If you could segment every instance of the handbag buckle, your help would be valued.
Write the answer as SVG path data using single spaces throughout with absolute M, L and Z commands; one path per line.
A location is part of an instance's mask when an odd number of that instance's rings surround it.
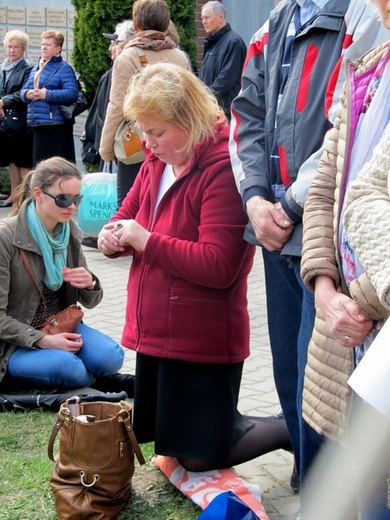
M 126 126 L 126 131 L 124 135 L 124 139 L 128 141 L 131 141 L 133 136 L 133 122 L 129 122 Z
M 92 475 L 93 481 L 90 483 L 89 484 L 84 481 L 85 472 L 82 470 L 81 469 L 80 474 L 81 482 L 83 486 L 88 487 L 88 488 L 93 486 L 100 478 L 101 477 L 97 474 Z

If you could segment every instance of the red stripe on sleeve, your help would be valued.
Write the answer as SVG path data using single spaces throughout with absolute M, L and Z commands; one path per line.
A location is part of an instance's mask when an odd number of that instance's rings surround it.
M 248 63 L 253 57 L 261 54 L 264 52 L 264 48 L 268 43 L 268 32 L 264 33 L 261 39 L 254 42 L 249 45 L 246 57 L 243 68 L 243 72 L 244 71 Z
M 280 146 L 278 146 L 279 159 L 280 171 L 281 178 L 284 186 L 287 187 L 291 184 L 291 179 L 289 175 L 287 166 L 286 153 L 284 148 Z
M 332 105 L 335 92 L 342 64 L 343 58 L 343 54 L 342 54 L 335 66 L 331 75 L 330 75 L 326 91 L 325 100 L 325 117 L 329 120 L 329 112 Z M 349 47 L 353 42 L 353 35 L 349 34 L 346 34 L 343 41 L 342 47 L 343 51 Z
M 303 67 L 301 79 L 298 92 L 298 95 L 296 108 L 297 112 L 303 111 L 306 108 L 309 91 L 311 77 L 314 66 L 319 52 L 317 47 L 313 44 L 309 44 L 307 50 Z

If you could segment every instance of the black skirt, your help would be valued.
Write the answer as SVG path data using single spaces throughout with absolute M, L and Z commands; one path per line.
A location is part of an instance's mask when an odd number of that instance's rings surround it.
M 33 136 L 31 128 L 27 128 L 26 132 L 16 133 L 0 132 L 0 166 L 5 167 L 12 163 L 13 163 L 18 167 L 31 169 L 33 165 Z
M 237 406 L 243 363 L 231 364 L 212 364 L 194 363 L 168 359 L 156 358 L 137 353 L 134 407 L 134 430 L 138 441 L 142 443 L 155 441 L 155 453 L 180 458 L 193 458 L 215 460 L 226 458 L 232 446 L 254 425 L 238 413 Z
M 33 127 L 33 161 L 35 165 L 42 160 L 55 156 L 61 157 L 75 163 L 75 151 L 73 135 L 73 122 L 68 122 L 63 124 L 39 125 Z

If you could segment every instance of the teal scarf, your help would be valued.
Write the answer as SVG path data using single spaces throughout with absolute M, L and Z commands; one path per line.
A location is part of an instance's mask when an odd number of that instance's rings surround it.
M 33 201 L 27 205 L 27 221 L 33 237 L 40 248 L 45 266 L 45 273 L 44 282 L 47 287 L 54 291 L 58 290 L 63 283 L 62 270 L 67 261 L 67 247 L 70 235 L 70 227 L 69 223 L 58 223 L 55 230 L 55 238 L 52 238 L 47 231 L 36 211 L 35 202 Z

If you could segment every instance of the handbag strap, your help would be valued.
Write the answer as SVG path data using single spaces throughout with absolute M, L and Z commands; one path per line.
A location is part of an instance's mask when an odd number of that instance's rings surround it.
M 26 254 L 24 250 L 20 248 L 18 248 L 24 265 L 27 272 L 30 278 L 34 285 L 37 289 L 40 296 L 43 302 L 44 309 L 43 316 L 47 315 L 46 314 L 46 308 L 47 308 L 45 299 L 42 291 L 38 283 L 37 282 L 33 272 L 30 265 Z M 12 235 L 14 235 L 14 231 L 12 227 L 6 222 L 4 221 L 0 221 L 0 225 L 1 224 L 7 227 L 11 231 Z
M 130 413 L 123 409 L 117 414 L 118 423 L 119 422 L 123 423 L 128 436 L 134 450 L 134 452 L 140 464 L 141 465 L 145 464 L 145 460 L 134 433 L 130 419 Z M 70 412 L 61 415 L 61 409 L 60 412 L 52 430 L 48 445 L 48 455 L 50 460 L 55 461 L 53 450 L 55 440 L 61 428 L 66 420 L 69 420 L 69 416 Z
M 63 63 L 61 63 L 61 65 L 53 71 L 50 75 L 46 80 L 44 84 L 41 88 L 45 88 L 47 83 L 48 83 L 51 78 L 63 67 Z
M 148 63 L 148 61 L 144 52 L 141 48 L 134 46 L 138 54 L 139 60 L 141 64 L 142 67 L 146 67 Z
M 141 465 L 145 464 L 145 460 L 134 433 L 130 419 L 130 415 L 127 411 L 124 419 L 121 414 L 122 410 L 119 414 L 118 420 L 124 424 L 127 433 L 134 450 L 134 452 L 137 457 L 138 461 Z
M 53 452 L 54 443 L 58 433 L 66 419 L 65 415 L 64 417 L 60 416 L 60 414 L 57 418 L 55 425 L 53 427 L 49 441 L 48 446 L 48 455 L 50 460 L 55 461 L 54 455 Z
M 38 283 L 37 282 L 33 272 L 30 265 L 26 254 L 24 250 L 20 248 L 19 249 L 20 253 L 23 263 L 30 278 L 33 283 L 37 289 L 40 296 L 42 300 L 44 309 L 43 310 L 43 316 L 45 316 L 47 307 L 46 305 L 46 301 L 42 291 Z

